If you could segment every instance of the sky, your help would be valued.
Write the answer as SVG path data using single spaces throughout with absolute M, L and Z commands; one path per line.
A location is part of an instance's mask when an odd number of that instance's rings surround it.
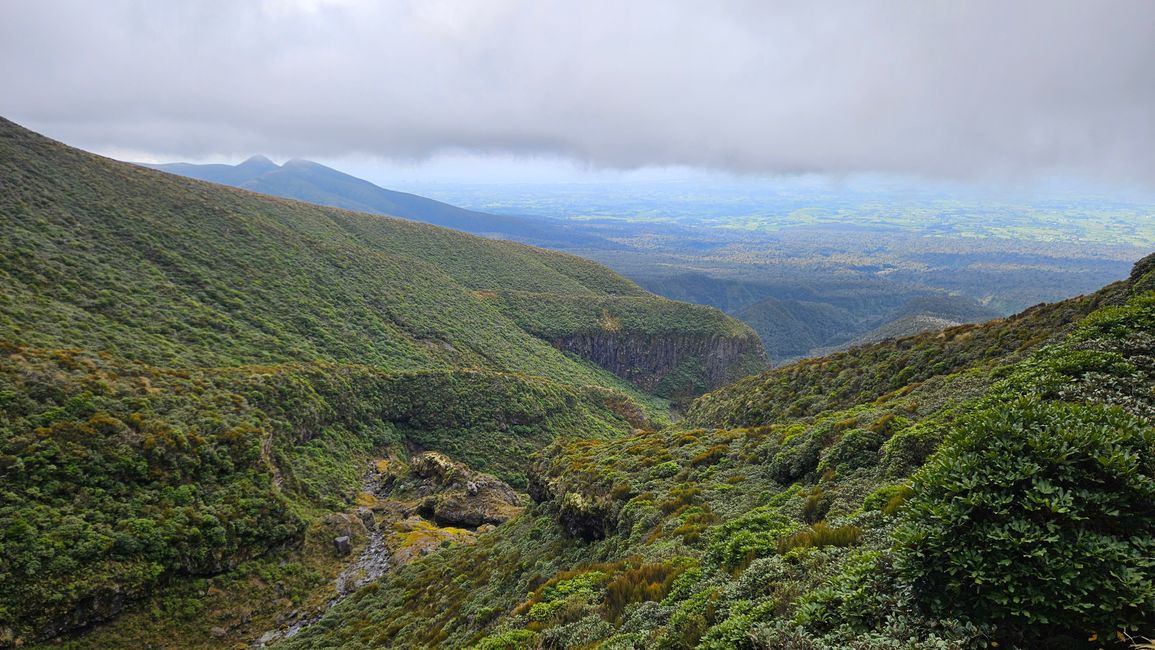
M 0 8 L 0 115 L 70 144 L 120 158 L 144 161 L 238 161 L 254 153 L 319 160 L 368 177 L 401 176 L 417 181 L 613 179 L 670 175 L 893 174 L 967 180 L 1065 178 L 1155 186 L 1155 3 L 1149 0 L 785 1 L 747 0 L 376 0 L 6 0 Z

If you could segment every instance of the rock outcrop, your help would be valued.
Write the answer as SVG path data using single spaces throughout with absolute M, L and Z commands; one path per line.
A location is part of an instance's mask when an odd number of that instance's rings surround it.
M 567 485 L 565 481 L 550 476 L 546 467 L 538 462 L 529 473 L 529 495 L 535 503 L 546 504 L 554 513 L 555 518 L 559 525 L 570 535 L 588 542 L 605 538 L 614 525 L 613 507 L 605 497 L 591 494 L 575 485 Z
M 588 360 L 647 391 L 666 397 L 696 395 L 719 387 L 748 374 L 764 370 L 767 363 L 761 343 L 756 335 L 742 336 L 650 335 L 625 332 L 606 331 L 595 333 L 579 333 L 552 340 L 555 347 Z
M 437 452 L 426 452 L 414 458 L 410 467 L 411 483 L 417 483 L 404 487 L 419 493 L 427 493 L 417 512 L 441 526 L 473 528 L 486 524 L 499 525 L 522 511 L 522 497 L 508 485 L 491 475 L 475 472 Z

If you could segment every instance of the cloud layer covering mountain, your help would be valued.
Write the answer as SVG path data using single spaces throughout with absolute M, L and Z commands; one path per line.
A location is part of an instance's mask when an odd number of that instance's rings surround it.
M 929 3 L 872 2 L 611 2 L 549 3 L 512 0 L 478 3 L 449 0 L 378 3 L 353 0 L 273 0 L 182 4 L 120 0 L 99 3 L 52 1 L 10 4 L 0 25 L 0 61 L 8 65 L 0 111 L 63 140 L 102 150 L 119 148 L 183 159 L 259 152 L 330 159 L 358 154 L 414 160 L 447 151 L 560 155 L 599 167 L 692 166 L 742 172 L 910 172 L 955 176 L 1022 176 L 1053 172 L 1145 182 L 1155 181 L 1149 153 L 1155 146 L 1155 37 L 1155 4 L 1138 0 Z

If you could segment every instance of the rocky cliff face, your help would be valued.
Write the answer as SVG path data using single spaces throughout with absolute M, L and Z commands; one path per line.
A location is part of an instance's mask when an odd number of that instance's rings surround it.
M 747 374 L 764 370 L 767 362 L 761 343 L 755 335 L 743 336 L 648 335 L 608 331 L 590 334 L 585 333 L 566 336 L 553 340 L 555 347 L 586 359 L 629 381 L 643 390 L 666 397 L 697 395 L 729 383 Z

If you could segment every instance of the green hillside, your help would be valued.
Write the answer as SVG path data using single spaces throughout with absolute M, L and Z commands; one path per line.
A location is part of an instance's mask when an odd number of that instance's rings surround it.
M 0 170 L 4 184 L 0 202 L 6 246 L 0 253 L 0 275 L 4 280 L 0 306 L 0 336 L 23 345 L 108 351 L 133 360 L 161 365 L 204 366 L 297 361 L 347 361 L 400 370 L 436 367 L 476 367 L 541 375 L 578 383 L 614 384 L 601 371 L 570 359 L 521 328 L 484 292 L 512 290 L 543 295 L 543 299 L 616 297 L 622 308 L 643 312 L 666 304 L 625 279 L 587 260 L 512 243 L 486 240 L 430 226 L 263 197 L 120 164 L 60 145 L 6 122 L 0 130 Z M 682 335 L 701 318 L 716 324 L 707 336 L 749 332 L 708 308 L 679 306 L 689 319 L 664 319 L 647 334 Z M 752 344 L 745 354 L 756 360 L 761 351 Z
M 549 648 L 742 650 L 1057 648 L 1122 650 L 1155 633 L 1155 257 L 1136 263 L 1130 278 L 1083 297 L 1033 308 L 1013 317 L 868 345 L 749 376 L 695 399 L 680 422 L 666 422 L 652 390 L 680 401 L 755 368 L 763 357 L 752 330 L 715 310 L 665 301 L 589 261 L 413 223 L 267 198 L 106 161 L 0 122 L 0 212 L 6 244 L 0 255 L 0 647 L 87 648 Z
M 0 644 L 54 636 L 107 619 L 142 597 L 174 593 L 206 576 L 229 574 L 239 566 L 284 567 L 328 515 L 351 507 L 373 462 L 433 448 L 524 489 L 528 456 L 559 437 L 616 437 L 664 423 L 666 402 L 526 328 L 493 293 L 515 291 L 553 301 L 587 302 L 597 315 L 621 309 L 627 326 L 620 334 L 641 336 L 631 353 L 644 360 L 671 340 L 738 341 L 735 372 L 758 367 L 762 352 L 750 330 L 708 308 L 672 304 L 588 260 L 406 221 L 281 200 L 177 177 L 83 153 L 0 120 L 0 474 Z M 637 383 L 662 380 L 670 395 L 710 387 L 666 369 L 661 377 L 629 377 Z M 336 560 L 311 554 L 305 575 Z M 711 352 L 708 345 L 684 351 L 686 360 Z
M 826 359 L 775 370 L 699 399 L 687 424 L 612 440 L 571 440 L 555 443 L 540 458 L 529 480 L 535 507 L 470 546 L 453 547 L 402 568 L 338 606 L 283 646 L 290 648 L 446 647 L 505 648 L 1075 648 L 1132 647 L 1127 639 L 1155 633 L 1155 564 L 1150 531 L 1155 522 L 1155 255 L 1138 265 L 1132 278 L 1087 297 L 1037 308 L 1010 319 L 861 348 Z

